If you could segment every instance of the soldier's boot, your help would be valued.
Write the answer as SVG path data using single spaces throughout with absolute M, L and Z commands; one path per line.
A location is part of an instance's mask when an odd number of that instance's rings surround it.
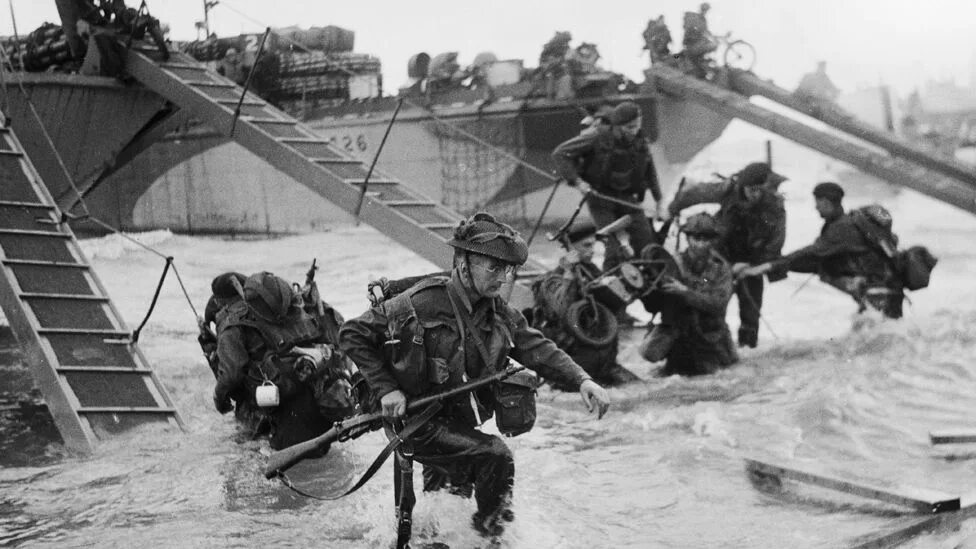
M 745 347 L 756 348 L 758 341 L 758 331 L 756 328 L 743 326 L 738 329 L 738 347 Z

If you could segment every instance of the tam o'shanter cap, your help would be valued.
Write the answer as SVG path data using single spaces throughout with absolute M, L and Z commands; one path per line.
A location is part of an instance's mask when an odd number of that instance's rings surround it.
M 612 124 L 617 125 L 622 125 L 632 121 L 641 115 L 640 107 L 635 103 L 631 101 L 626 101 L 617 105 L 613 110 L 610 116 Z
M 832 182 L 823 182 L 816 185 L 813 190 L 814 197 L 819 198 L 825 198 L 838 203 L 844 196 L 844 191 L 842 187 L 836 183 Z
M 788 178 L 772 171 L 767 163 L 761 162 L 755 162 L 749 164 L 738 173 L 736 180 L 743 186 L 757 186 L 769 184 L 775 188 Z
M 570 231 L 567 236 L 570 242 L 575 244 L 587 238 L 595 236 L 597 231 L 595 226 L 587 224 Z
M 453 237 L 448 243 L 452 247 L 495 258 L 510 264 L 523 265 L 528 257 L 528 249 L 527 245 L 520 235 L 509 225 L 497 221 L 490 213 L 480 212 L 466 220 L 462 220 L 455 229 Z

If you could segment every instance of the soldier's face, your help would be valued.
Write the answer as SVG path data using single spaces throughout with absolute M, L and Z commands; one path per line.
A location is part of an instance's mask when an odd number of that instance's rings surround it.
M 595 238 L 589 237 L 576 243 L 573 247 L 577 252 L 581 261 L 591 261 L 595 252 Z
M 631 121 L 625 124 L 619 126 L 620 130 L 623 134 L 631 139 L 635 138 L 637 134 L 642 127 L 642 118 L 643 117 L 639 116 Z
M 687 234 L 688 248 L 691 255 L 695 258 L 701 258 L 706 256 L 712 247 L 714 240 L 713 236 L 706 236 L 694 234 Z
M 749 186 L 743 186 L 743 192 L 747 202 L 750 204 L 754 204 L 758 202 L 762 197 L 763 191 L 762 187 L 757 185 L 753 185 Z
M 475 254 L 470 254 L 468 261 L 470 275 L 473 287 L 476 292 L 485 297 L 495 297 L 499 295 L 502 287 L 514 273 L 515 267 L 491 257 Z
M 821 198 L 819 197 L 815 199 L 815 206 L 818 213 L 825 220 L 833 218 L 839 206 L 827 198 Z

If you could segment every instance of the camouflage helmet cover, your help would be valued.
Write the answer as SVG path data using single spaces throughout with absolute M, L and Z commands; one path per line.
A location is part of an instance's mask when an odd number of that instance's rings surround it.
M 453 238 L 447 243 L 454 248 L 495 258 L 509 264 L 523 265 L 528 257 L 528 249 L 527 245 L 520 235 L 509 225 L 496 221 L 492 215 L 485 212 L 479 212 L 466 220 L 462 220 L 455 229 Z
M 291 284 L 285 280 L 269 272 L 259 272 L 248 277 L 244 285 L 244 295 L 249 308 L 266 321 L 280 322 L 284 320 L 292 303 L 294 295 Z
M 682 232 L 688 235 L 704 236 L 709 237 L 716 237 L 719 233 L 717 223 L 712 215 L 702 212 L 689 217 L 682 227 Z

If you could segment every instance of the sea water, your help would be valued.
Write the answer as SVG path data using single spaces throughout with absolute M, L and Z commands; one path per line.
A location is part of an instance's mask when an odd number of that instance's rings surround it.
M 976 218 L 917 194 L 880 187 L 849 189 L 848 206 L 878 201 L 891 210 L 903 245 L 926 244 L 940 260 L 928 289 L 910 294 L 904 319 L 895 322 L 856 313 L 851 299 L 802 274 L 767 287 L 759 348 L 742 350 L 740 364 L 717 374 L 700 378 L 662 377 L 636 353 L 642 330 L 624 332 L 619 359 L 644 381 L 610 390 L 613 406 L 601 421 L 586 413 L 578 395 L 540 390 L 538 424 L 531 433 L 508 440 L 516 459 L 515 520 L 500 543 L 507 548 L 843 547 L 892 530 L 918 517 L 913 510 L 787 482 L 781 492 L 753 485 L 743 466 L 745 457 L 814 468 L 851 481 L 890 487 L 918 487 L 959 495 L 976 492 L 976 447 L 933 448 L 927 440 L 931 429 L 976 428 L 976 297 L 971 278 L 976 269 Z M 212 404 L 213 378 L 197 345 L 195 318 L 171 272 L 139 343 L 187 423 L 184 434 L 144 429 L 102 442 L 91 457 L 70 456 L 45 425 L 29 424 L 0 445 L 0 544 L 15 547 L 388 547 L 394 538 L 392 469 L 389 465 L 359 492 L 335 502 L 312 501 L 261 475 L 269 447 L 239 432 L 232 417 L 218 415 Z M 377 276 L 397 277 L 432 271 L 436 268 L 366 226 L 263 241 L 150 233 L 138 236 L 165 255 L 171 255 L 199 314 L 207 299 L 211 277 L 230 269 L 246 273 L 268 270 L 300 283 L 313 257 L 318 259 L 321 295 L 348 318 L 366 310 L 366 283 Z M 165 261 L 156 255 L 112 236 L 83 243 L 93 265 L 130 327 L 138 324 L 146 310 Z M 778 144 L 775 168 L 791 178 L 783 187 L 789 215 L 788 251 L 813 240 L 821 227 L 808 192 L 819 179 L 843 179 L 844 167 L 786 144 Z M 372 433 L 295 467 L 289 475 L 305 491 L 327 494 L 347 488 L 386 442 L 380 433 Z M 468 526 L 474 502 L 443 494 L 418 494 L 414 528 L 415 540 L 468 548 L 484 545 Z M 689 168 L 695 173 L 729 172 L 761 157 L 755 140 L 727 142 Z M 976 535 L 976 521 L 967 521 L 959 530 L 919 536 L 908 547 L 957 547 Z M 544 245 L 533 252 L 552 265 L 560 251 Z M 0 416 L 8 424 L 26 419 L 9 411 Z M 728 316 L 733 331 L 738 324 L 734 300 Z M 16 363 L 16 351 L 2 354 Z

